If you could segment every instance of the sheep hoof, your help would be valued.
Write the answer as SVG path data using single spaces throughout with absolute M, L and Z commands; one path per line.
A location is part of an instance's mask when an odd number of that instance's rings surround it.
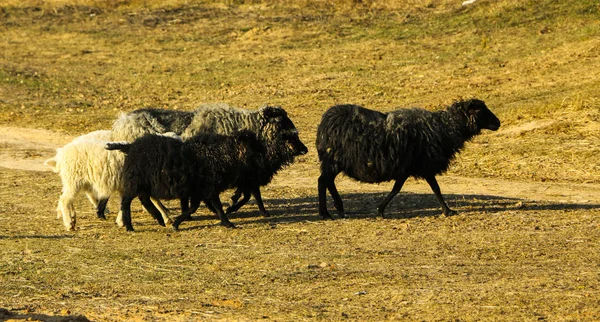
M 106 220 L 107 219 L 105 215 L 103 214 L 98 214 L 98 216 L 97 217 L 102 220 Z
M 272 216 L 269 214 L 271 213 L 269 213 L 265 211 L 265 212 L 262 213 L 263 217 L 267 218 Z
M 165 228 L 166 226 L 167 225 L 172 225 L 173 223 L 174 222 L 170 219 L 167 219 L 165 222 Z
M 449 217 L 449 216 L 453 216 L 458 214 L 458 212 L 453 210 L 450 210 L 450 209 L 446 211 L 445 210 L 444 215 L 445 215 Z
M 322 219 L 327 220 L 333 220 L 333 218 L 328 212 L 326 213 L 321 214 Z
M 235 225 L 232 223 L 228 221 L 224 222 L 221 222 L 222 225 L 228 228 L 235 228 Z

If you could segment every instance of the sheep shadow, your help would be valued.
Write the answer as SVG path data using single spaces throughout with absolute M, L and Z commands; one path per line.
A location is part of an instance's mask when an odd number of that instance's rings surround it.
M 471 194 L 445 194 L 444 197 L 450 208 L 461 214 L 478 213 L 486 213 L 490 214 L 511 211 L 527 212 L 532 211 L 542 211 L 600 209 L 600 204 L 586 204 L 543 201 L 491 195 Z M 270 217 L 263 217 L 252 199 L 245 207 L 227 216 L 235 223 L 235 219 L 243 219 L 244 224 L 250 223 L 261 224 L 280 224 L 323 220 L 318 213 L 318 197 L 314 196 L 304 196 L 286 199 L 280 198 L 264 198 L 265 206 L 271 215 Z M 423 217 L 436 217 L 442 215 L 442 210 L 433 193 L 400 192 L 390 203 L 385 212 L 385 219 L 405 219 Z M 344 203 L 344 207 L 349 220 L 358 219 L 373 218 L 377 216 L 376 207 L 387 196 L 388 192 L 367 192 L 365 193 L 351 193 L 341 194 Z M 192 221 L 211 220 L 215 223 L 187 228 L 192 229 L 217 225 L 216 216 L 205 210 L 200 210 L 193 217 Z M 327 204 L 329 211 L 335 219 L 339 217 L 330 197 L 328 196 Z

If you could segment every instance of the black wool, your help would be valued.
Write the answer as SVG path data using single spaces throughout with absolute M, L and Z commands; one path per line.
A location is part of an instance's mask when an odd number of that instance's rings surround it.
M 396 184 L 390 194 L 378 207 L 379 214 L 383 215 L 384 210 L 390 200 L 399 191 L 407 177 L 425 178 L 440 201 L 445 214 L 453 213 L 446 205 L 439 191 L 435 176 L 447 170 L 451 161 L 467 142 L 483 129 L 497 130 L 501 123 L 482 101 L 474 99 L 456 102 L 444 110 L 432 112 L 421 108 L 400 109 L 387 113 L 383 113 L 355 105 L 340 105 L 334 106 L 324 113 L 318 129 L 316 145 L 321 165 L 321 175 L 319 179 L 319 210 L 322 217 L 331 218 L 325 206 L 325 187 L 329 190 L 340 215 L 344 216 L 342 201 L 335 187 L 334 178 L 341 172 L 358 181 L 372 183 L 395 180 Z
M 124 186 L 122 197 L 123 222 L 128 230 L 133 230 L 130 214 L 131 200 L 138 196 L 149 212 L 157 211 L 150 201 L 150 196 L 159 199 L 180 199 L 182 207 L 182 214 L 176 218 L 173 227 L 177 229 L 181 222 L 189 218 L 197 209 L 201 201 L 205 202 L 210 209 L 218 214 L 224 226 L 233 227 L 223 210 L 218 195 L 226 189 L 237 185 L 265 155 L 265 148 L 252 132 L 243 131 L 230 136 L 208 133 L 198 134 L 183 142 L 169 137 L 149 134 L 142 137 L 130 144 L 118 143 L 109 143 L 106 149 L 126 151 L 123 173 Z
M 232 200 L 232 205 L 227 210 L 227 214 L 236 211 L 248 201 L 251 195 L 255 197 L 260 211 L 265 216 L 269 215 L 264 206 L 260 192 L 260 187 L 269 184 L 277 172 L 294 161 L 295 156 L 305 154 L 308 150 L 299 138 L 297 129 L 283 108 L 276 106 L 266 106 L 254 111 L 232 107 L 225 104 L 205 104 L 190 112 L 146 108 L 124 114 L 113 123 L 113 140 L 129 140 L 140 136 L 146 133 L 157 133 L 174 132 L 187 140 L 199 133 L 216 133 L 226 135 L 231 135 L 236 132 L 248 130 L 254 132 L 259 140 L 263 143 L 266 149 L 266 157 L 253 163 L 257 166 L 252 170 L 252 180 L 240 181 Z

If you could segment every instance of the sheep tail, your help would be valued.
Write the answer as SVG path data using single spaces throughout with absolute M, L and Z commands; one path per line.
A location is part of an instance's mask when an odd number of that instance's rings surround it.
M 126 142 L 114 142 L 110 143 L 107 143 L 105 147 L 108 150 L 118 150 L 124 153 L 128 153 L 131 147 L 131 144 Z
M 53 172 L 58 173 L 59 173 L 59 169 L 58 164 L 56 157 L 51 157 L 53 158 L 47 159 L 44 163 L 44 165 L 47 166 L 51 167 Z

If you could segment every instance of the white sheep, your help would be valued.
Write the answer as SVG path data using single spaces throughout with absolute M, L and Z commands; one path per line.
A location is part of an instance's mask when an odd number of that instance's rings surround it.
M 106 219 L 104 213 L 109 196 L 116 192 L 120 194 L 123 188 L 122 175 L 124 160 L 124 154 L 106 150 L 105 146 L 110 140 L 111 131 L 101 130 L 86 134 L 76 138 L 71 142 L 62 147 L 57 149 L 55 157 L 46 160 L 44 164 L 53 168 L 54 172 L 60 175 L 62 183 L 62 193 L 59 199 L 57 209 L 57 219 L 62 217 L 64 225 L 67 230 L 75 230 L 76 216 L 73 200 L 81 191 L 85 193 L 92 204 L 97 210 L 98 218 Z M 150 213 L 162 224 L 171 223 L 167 209 L 155 200 L 151 200 L 160 211 L 160 217 L 155 213 Z M 116 220 L 118 225 L 123 226 L 120 212 Z

